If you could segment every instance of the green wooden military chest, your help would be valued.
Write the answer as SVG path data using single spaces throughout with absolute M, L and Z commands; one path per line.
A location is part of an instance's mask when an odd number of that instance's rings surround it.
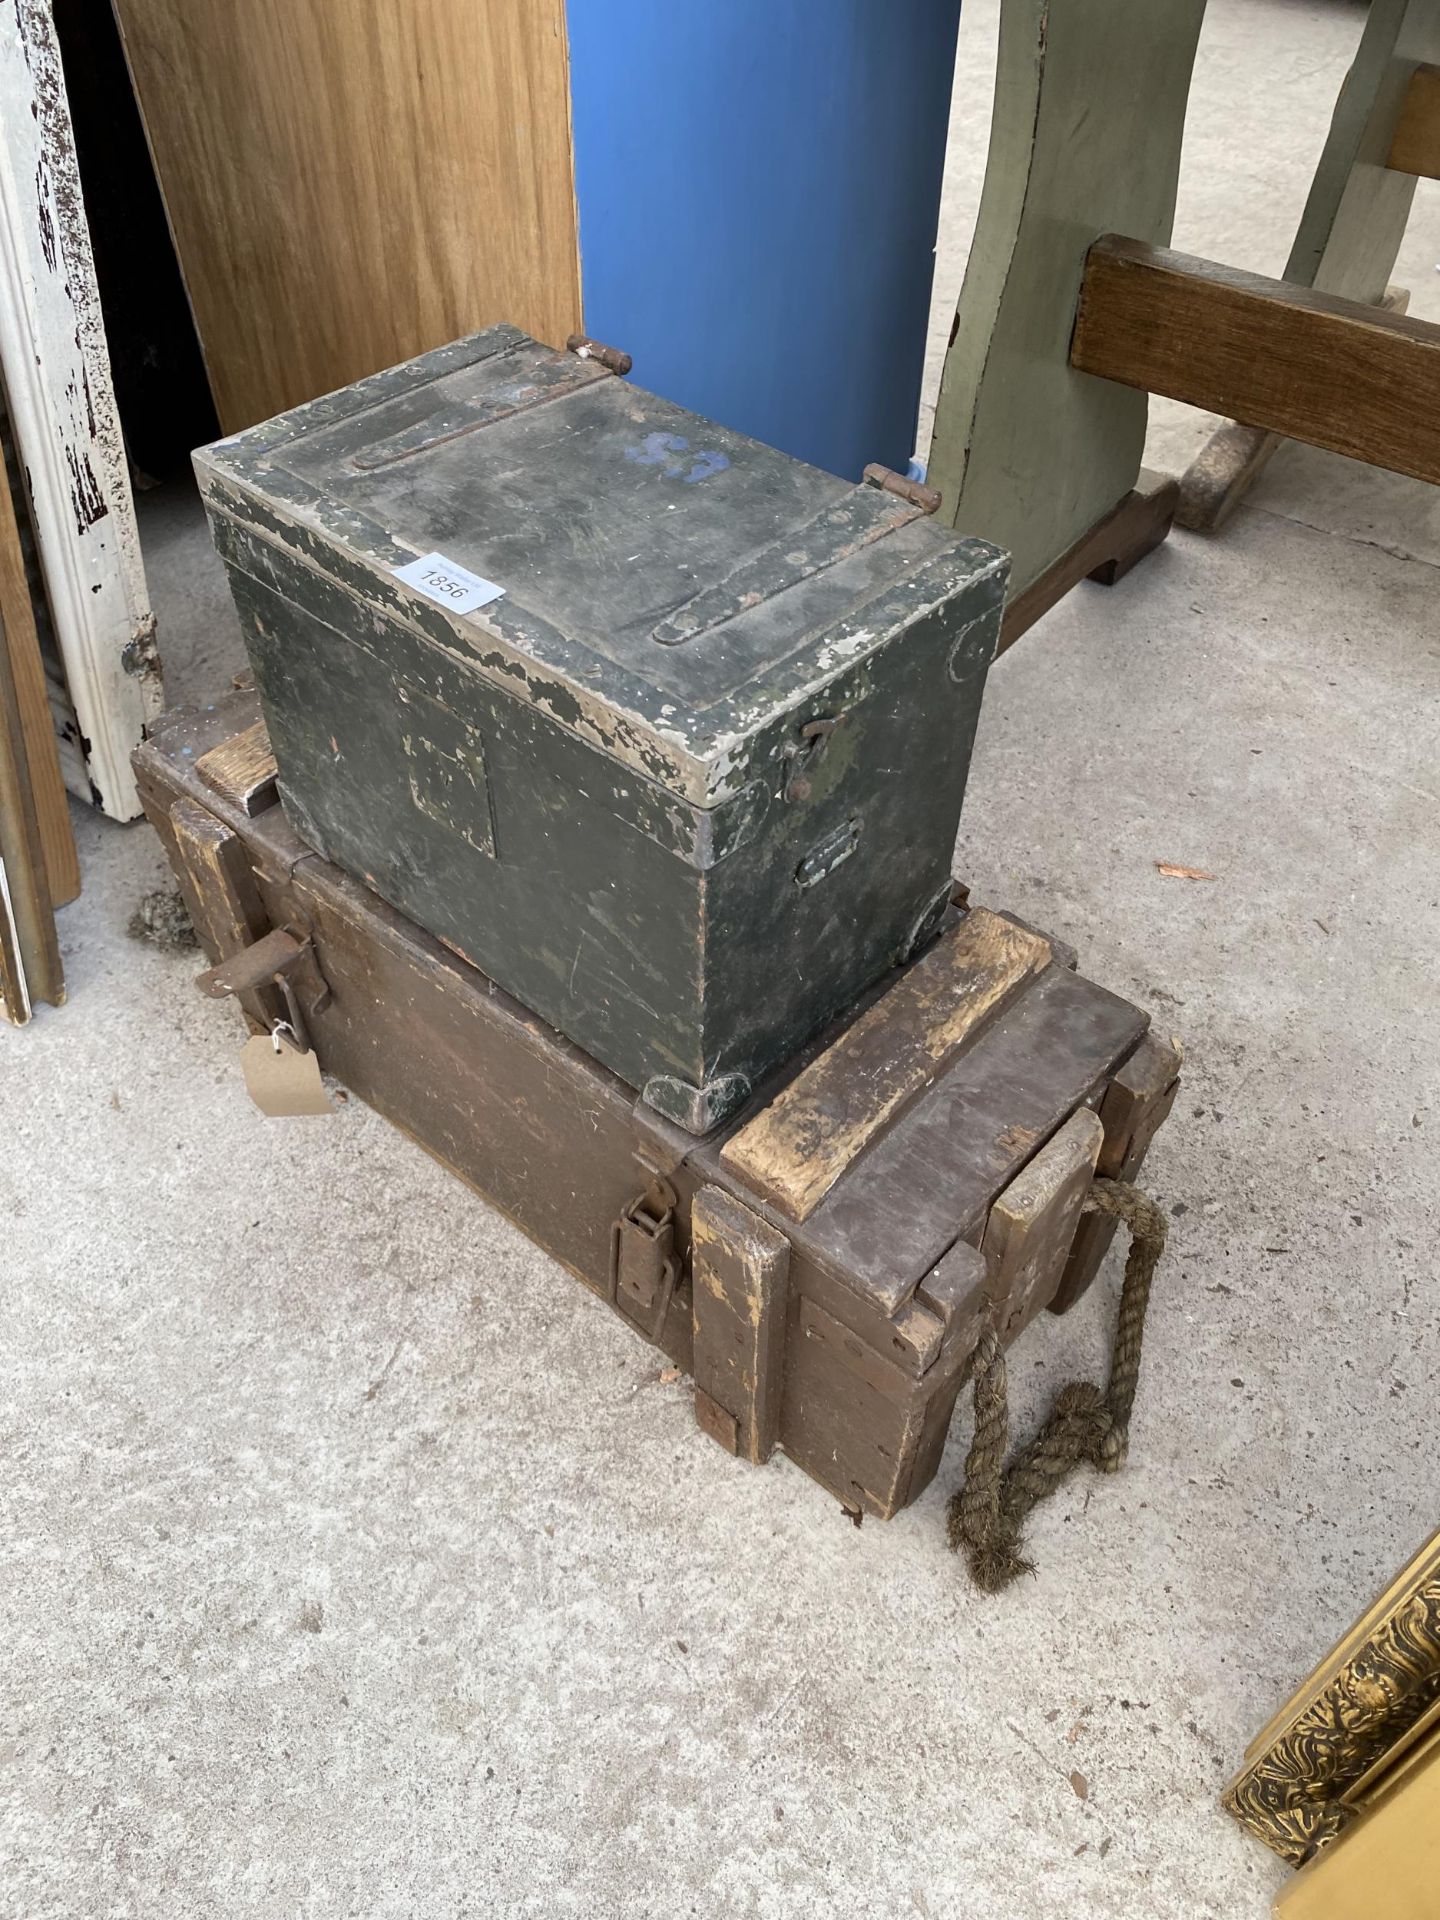
M 940 531 L 914 503 L 873 486 L 853 487 L 633 388 L 588 353 L 551 352 L 511 327 L 495 327 L 200 451 L 195 464 L 245 632 L 291 818 L 304 838 L 490 975 L 690 1131 L 703 1132 L 733 1113 L 761 1077 L 938 927 L 985 675 L 994 652 L 1007 568 L 999 550 Z

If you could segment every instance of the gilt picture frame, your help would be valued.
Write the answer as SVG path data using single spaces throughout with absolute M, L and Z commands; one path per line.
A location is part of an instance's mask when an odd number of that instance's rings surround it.
M 1299 1867 L 1341 1836 L 1366 1805 L 1372 1783 L 1413 1743 L 1440 1702 L 1440 1534 L 1433 1535 L 1250 1744 L 1243 1767 L 1221 1794 L 1224 1807 L 1284 1859 Z

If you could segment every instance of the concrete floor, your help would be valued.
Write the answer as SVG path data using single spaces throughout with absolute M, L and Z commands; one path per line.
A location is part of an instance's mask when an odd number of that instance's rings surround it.
M 1083 586 L 996 669 L 956 864 L 978 892 L 1075 942 L 1087 972 L 1148 1004 L 1188 1045 L 1186 1091 L 1151 1160 L 1150 1185 L 1174 1217 L 1125 1475 L 1076 1481 L 1032 1523 L 1038 1575 L 997 1600 L 978 1596 L 944 1546 L 942 1515 L 969 1433 L 961 1417 L 938 1484 L 898 1522 L 855 1530 L 797 1470 L 741 1468 L 696 1435 L 685 1386 L 499 1217 L 356 1102 L 324 1120 L 264 1121 L 243 1093 L 235 1016 L 193 993 L 195 964 L 129 942 L 125 921 L 163 869 L 152 835 L 77 812 L 87 891 L 61 921 L 71 1005 L 3 1038 L 5 1569 L 3 1916 L 666 1916 L 1261 1916 L 1282 1870 L 1218 1810 L 1215 1793 L 1270 1710 L 1435 1522 L 1434 1387 L 1440 1350 L 1436 1198 L 1440 515 L 1433 492 L 1313 454 L 1286 453 L 1219 543 L 1180 535 L 1115 591 Z M 1363 9 L 1316 0 L 1212 0 L 1196 83 L 1177 243 L 1265 270 L 1279 267 Z M 173 698 L 212 695 L 237 659 L 233 629 L 190 502 L 161 494 L 143 508 Z M 982 164 L 995 0 L 968 0 L 937 309 L 955 294 Z M 1100 1366 L 1106 1289 L 1066 1321 L 1038 1324 L 1015 1359 L 1025 1426 L 1065 1377 Z M 1423 189 L 1403 267 L 1419 313 L 1437 314 L 1440 190 Z M 1178 465 L 1205 423 L 1157 408 L 1156 459 Z M 1216 884 L 1161 879 L 1157 859 L 1215 870 Z

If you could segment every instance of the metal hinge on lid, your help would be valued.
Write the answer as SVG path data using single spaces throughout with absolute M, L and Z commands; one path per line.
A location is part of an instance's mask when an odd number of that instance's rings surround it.
M 567 336 L 566 349 L 581 359 L 595 362 L 617 376 L 623 377 L 629 374 L 633 365 L 632 356 L 622 350 L 577 333 Z
M 942 494 L 920 482 L 899 474 L 879 463 L 871 463 L 865 467 L 862 478 L 865 485 L 890 493 L 918 509 L 922 514 L 931 515 L 937 512 L 943 503 Z

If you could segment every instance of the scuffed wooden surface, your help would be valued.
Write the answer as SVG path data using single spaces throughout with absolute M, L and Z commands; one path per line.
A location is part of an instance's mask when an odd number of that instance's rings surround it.
M 277 765 L 265 724 L 262 718 L 197 759 L 196 771 L 202 781 L 220 795 L 235 802 L 247 816 L 254 816 L 277 802 Z
M 807 1221 L 795 1225 L 791 1239 L 818 1263 L 853 1274 L 855 1291 L 891 1315 L 922 1286 L 938 1260 L 959 1240 L 979 1241 L 992 1200 L 1079 1105 L 1095 1098 L 1144 1032 L 1148 1017 L 1130 1001 L 1054 963 L 1028 981 L 932 1083 L 847 1170 Z M 937 1164 L 947 1169 L 943 1181 L 930 1176 Z
M 1435 484 L 1440 482 L 1440 454 L 1435 423 L 1440 414 L 1440 328 L 1433 323 L 1110 234 L 1090 249 L 1071 349 L 1073 366 L 1107 379 L 1206 408 L 1231 418 Z
M 330 996 L 305 1021 L 323 1067 L 458 1172 L 604 1299 L 614 1304 L 615 1227 L 647 1185 L 644 1163 L 665 1168 L 677 1256 L 694 1255 L 647 1336 L 696 1378 L 696 1418 L 731 1451 L 757 1461 L 776 1445 L 853 1511 L 888 1518 L 919 1495 L 935 1471 L 984 1298 L 984 1260 L 974 1246 L 951 1246 L 959 1232 L 981 1228 L 992 1199 L 1130 1049 L 1145 1021 L 1139 1011 L 1055 963 L 1032 967 L 1052 951 L 1043 937 L 999 915 L 972 909 L 973 937 L 994 959 L 1018 952 L 1022 984 L 969 1047 L 951 1047 L 907 1111 L 804 1223 L 790 1226 L 721 1162 L 724 1132 L 700 1143 L 652 1119 L 615 1075 L 298 840 L 278 804 L 253 817 L 202 780 L 197 763 L 255 722 L 256 695 L 248 692 L 201 713 L 174 715 L 137 757 L 147 808 L 183 875 L 212 954 L 270 926 L 305 926 Z M 890 1259 L 892 1291 L 880 1284 L 887 1255 L 884 1209 L 866 1203 L 886 1192 L 920 1219 L 923 1234 Z M 878 988 L 870 1010 L 901 994 L 922 958 Z M 919 1273 L 908 1265 L 926 1233 L 943 1235 Z M 826 1241 L 826 1215 L 833 1211 L 851 1226 Z M 1006 1028 L 1028 1005 L 1041 1017 Z M 901 1051 L 916 1023 L 899 1021 Z M 898 1142 L 900 1162 L 881 1165 Z
M 695 1388 L 732 1417 L 736 1440 L 733 1450 L 756 1465 L 768 1460 L 778 1438 L 783 1385 L 789 1243 L 780 1233 L 733 1196 L 707 1186 L 696 1195 L 691 1212 L 691 1238 Z
M 992 1203 L 981 1248 L 989 1268 L 987 1289 L 996 1332 L 1008 1343 L 1056 1292 L 1080 1217 L 1080 1208 L 1092 1181 L 1105 1130 L 1095 1113 L 1082 1107 Z
M 982 908 L 976 909 L 905 974 L 892 991 L 873 1006 L 725 1147 L 722 1163 L 795 1221 L 805 1222 L 848 1167 L 1025 980 L 1051 963 L 1049 942 Z
M 212 965 L 235 957 L 269 930 L 269 920 L 258 891 L 247 851 L 236 832 L 197 800 L 182 795 L 169 807 L 162 831 L 196 935 Z M 240 1007 L 255 1026 L 267 1026 L 283 1012 L 278 994 L 269 987 L 238 995 Z
M 1103 1097 L 1098 1110 L 1105 1137 L 1097 1160 L 1097 1172 L 1105 1178 L 1137 1181 L 1151 1142 L 1173 1107 L 1179 1087 L 1182 1055 L 1179 1043 L 1151 1032 L 1118 1068 Z M 1066 1312 L 1091 1284 L 1112 1241 L 1117 1223 L 1114 1216 L 1095 1212 L 1081 1220 L 1058 1288 L 1048 1304 L 1056 1314 Z

